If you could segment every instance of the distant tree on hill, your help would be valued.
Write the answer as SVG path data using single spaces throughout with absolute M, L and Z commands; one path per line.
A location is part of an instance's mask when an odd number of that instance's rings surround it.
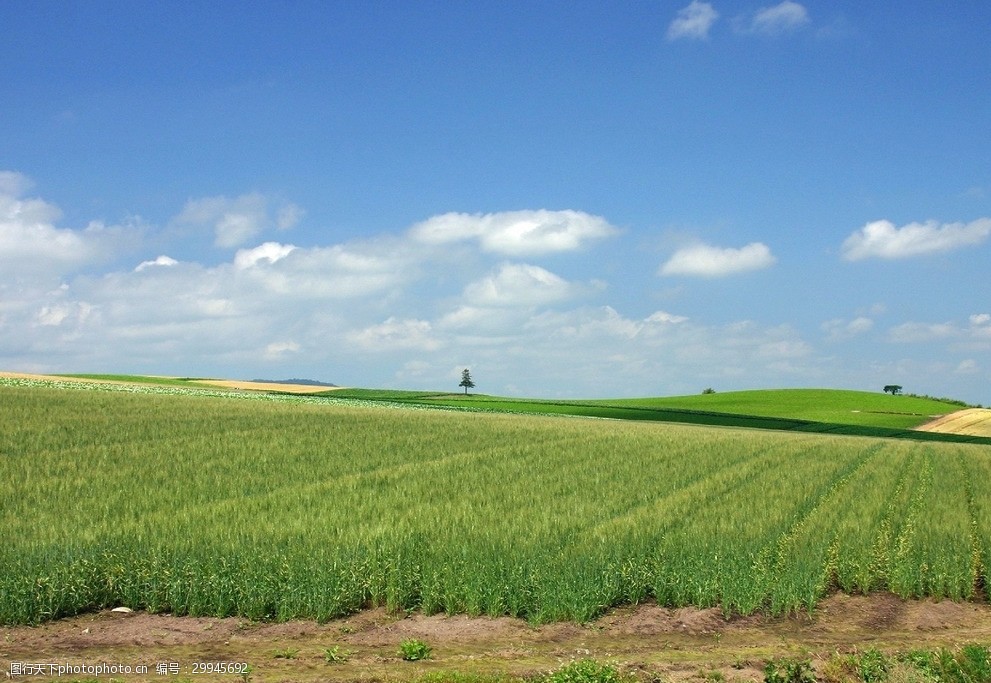
M 469 388 L 474 388 L 475 385 L 471 378 L 469 370 L 467 368 L 462 371 L 462 379 L 458 386 L 464 387 L 466 396 Z
M 890 393 L 893 395 L 900 394 L 902 391 L 902 385 L 886 385 L 883 389 L 884 393 Z
M 710 387 L 706 388 L 702 391 L 702 394 L 712 394 L 716 393 L 714 389 Z

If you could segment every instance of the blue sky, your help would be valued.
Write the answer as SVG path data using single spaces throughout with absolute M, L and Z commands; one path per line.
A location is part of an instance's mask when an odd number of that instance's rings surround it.
M 211 2 L 195 6 L 146 2 L 6 2 L 0 8 L 0 369 L 49 372 L 115 372 L 246 378 L 309 377 L 351 386 L 457 389 L 462 367 L 470 367 L 479 392 L 576 397 L 692 394 L 703 390 L 814 386 L 875 390 L 896 382 L 909 391 L 991 404 L 991 128 L 991 5 L 977 0 L 959 3 L 761 2 Z

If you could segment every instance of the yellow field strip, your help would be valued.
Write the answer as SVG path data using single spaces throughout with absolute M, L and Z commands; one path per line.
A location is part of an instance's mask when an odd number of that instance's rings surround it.
M 230 389 L 258 391 L 273 391 L 302 394 L 316 393 L 341 388 L 337 387 L 283 383 L 215 379 L 204 379 L 200 380 L 191 380 L 190 384 Z M 125 382 L 121 380 L 72 377 L 58 375 L 0 371 L 0 377 L 23 379 L 71 381 L 79 382 L 113 384 L 130 383 L 141 384 L 140 380 Z M 162 377 L 169 379 L 179 379 L 174 377 Z
M 207 380 L 194 380 L 192 383 L 208 386 L 243 390 L 274 391 L 303 394 L 317 393 L 342 388 L 317 385 L 290 384 L 267 382 L 259 382 L 232 380 Z
M 927 431 L 952 434 L 991 437 L 991 409 L 974 408 L 954 412 L 939 418 L 917 428 L 922 431 Z

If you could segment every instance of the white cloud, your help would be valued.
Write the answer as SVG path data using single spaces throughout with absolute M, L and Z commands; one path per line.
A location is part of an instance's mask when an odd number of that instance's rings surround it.
M 553 273 L 537 266 L 524 264 L 502 264 L 494 273 L 467 286 L 463 294 L 465 300 L 476 306 L 529 306 L 546 304 L 565 299 L 573 294 L 575 287 Z
M 518 337 L 520 329 L 532 314 L 531 309 L 526 307 L 487 306 L 459 305 L 453 310 L 442 315 L 436 325 L 436 329 L 450 334 L 459 346 L 489 346 L 503 344 L 509 340 Z
M 892 327 L 888 332 L 887 341 L 898 344 L 929 345 L 929 354 L 933 356 L 943 356 L 947 353 L 969 352 L 967 353 L 991 351 L 991 314 L 977 314 L 969 316 L 969 325 L 952 322 L 908 322 Z
M 645 319 L 647 323 L 676 324 L 688 321 L 688 318 L 684 316 L 671 314 L 664 311 L 657 311 Z
M 827 338 L 831 341 L 841 341 L 850 339 L 861 335 L 873 329 L 874 323 L 872 319 L 862 316 L 849 321 L 839 319 L 835 319 L 824 322 L 820 328 L 827 334 Z
M 889 221 L 881 220 L 868 223 L 860 230 L 852 234 L 843 242 L 842 249 L 844 260 L 853 261 L 871 258 L 897 259 L 950 251 L 982 243 L 991 233 L 991 218 L 981 218 L 966 224 L 960 222 L 941 225 L 934 220 L 923 223 L 911 223 L 899 228 Z
M 753 16 L 749 24 L 749 32 L 772 36 L 778 35 L 799 29 L 810 22 L 808 12 L 804 6 L 791 0 L 786 0 L 774 6 L 761 8 Z
M 982 313 L 969 316 L 970 327 L 969 332 L 971 339 L 984 347 L 991 342 L 991 314 Z
M 767 327 L 748 321 L 719 326 L 710 326 L 684 321 L 674 324 L 659 321 L 664 315 L 642 319 L 626 317 L 610 306 L 562 311 L 545 311 L 533 316 L 521 330 L 522 337 L 513 347 L 513 353 L 506 355 L 504 345 L 493 362 L 514 367 L 531 358 L 541 369 L 540 378 L 580 376 L 590 395 L 672 393 L 695 393 L 708 384 L 723 388 L 728 382 L 739 388 L 786 385 L 795 378 L 819 377 L 818 361 L 796 330 L 787 325 Z M 519 376 L 521 390 L 546 395 L 553 385 L 541 391 L 538 378 Z
M 36 281 L 50 281 L 85 266 L 105 261 L 118 251 L 129 248 L 133 242 L 132 235 L 138 233 L 139 226 L 108 226 L 98 221 L 92 221 L 82 230 L 57 228 L 55 223 L 61 216 L 61 212 L 56 206 L 37 198 L 23 198 L 22 194 L 32 185 L 21 173 L 3 172 L 0 176 L 0 262 L 4 267 L 0 271 L 0 282 L 11 277 L 29 278 Z
M 954 371 L 954 374 L 963 375 L 972 375 L 980 373 L 981 369 L 977 361 L 971 358 L 963 360 L 959 363 Z
M 238 273 L 236 280 L 239 286 L 254 286 L 262 292 L 278 294 L 290 300 L 315 299 L 352 299 L 381 294 L 415 278 L 418 265 L 397 245 L 369 243 L 303 248 L 275 242 L 266 242 L 256 247 L 237 251 L 231 264 Z
M 305 211 L 298 206 L 292 203 L 288 203 L 279 208 L 276 218 L 276 226 L 278 230 L 287 230 L 295 226 L 305 216 Z
M 577 211 L 530 210 L 483 214 L 448 213 L 433 217 L 412 227 L 409 233 L 413 240 L 427 245 L 441 245 L 477 240 L 484 251 L 511 256 L 533 255 L 578 250 L 588 241 L 605 238 L 617 233 L 617 229 L 600 217 Z
M 280 341 L 268 344 L 265 348 L 264 357 L 269 360 L 281 360 L 288 356 L 298 354 L 301 350 L 301 346 L 297 342 L 291 341 Z
M 723 315 L 719 310 L 678 310 L 688 301 L 671 287 L 662 293 L 636 278 L 636 258 L 616 264 L 561 255 L 616 231 L 600 218 L 584 222 L 558 215 L 558 227 L 533 215 L 529 224 L 514 219 L 527 211 L 473 217 L 450 213 L 404 233 L 313 247 L 257 239 L 227 253 L 220 263 L 190 262 L 188 246 L 166 241 L 179 235 L 167 229 L 136 256 L 118 252 L 120 228 L 95 222 L 80 230 L 60 230 L 58 209 L 42 200 L 21 198 L 30 184 L 19 174 L 0 175 L 5 237 L 16 236 L 30 246 L 0 262 L 0 367 L 11 369 L 118 371 L 236 376 L 306 376 L 357 385 L 458 389 L 447 377 L 454 364 L 468 368 L 485 392 L 551 396 L 652 395 L 773 386 L 857 385 L 867 364 L 838 356 L 821 358 L 792 326 L 755 323 L 706 324 L 705 315 Z M 908 323 L 889 331 L 888 340 L 928 343 L 898 347 L 899 354 L 942 358 L 939 377 L 977 382 L 987 372 L 983 359 L 991 348 L 991 314 L 978 307 L 943 314 L 951 323 Z M 774 261 L 767 246 L 757 243 L 735 250 L 697 244 L 669 260 L 668 270 L 713 276 L 765 267 Z M 876 311 L 854 307 L 850 317 L 826 322 L 813 338 L 847 338 L 871 331 Z M 554 253 L 553 266 L 536 259 L 506 258 L 504 252 Z M 608 273 L 630 280 L 619 289 L 593 279 Z M 268 204 L 268 230 L 280 227 L 276 207 Z M 49 248 L 65 240 L 63 261 L 53 260 Z M 23 264 L 23 273 L 44 273 L 37 281 L 10 275 Z M 112 258 L 115 266 L 98 271 L 91 264 Z M 624 304 L 621 290 L 634 292 L 635 300 Z M 886 371 L 877 386 L 900 376 Z M 592 307 L 590 294 L 611 304 Z
M 673 254 L 661 267 L 659 273 L 663 275 L 682 275 L 708 277 L 720 277 L 764 269 L 774 264 L 776 260 L 767 246 L 761 243 L 752 243 L 740 248 L 723 248 L 702 244 L 698 244 L 680 249 Z
M 494 316 L 500 315 L 503 311 L 495 311 L 491 308 L 467 305 L 463 305 L 443 315 L 439 323 L 439 327 L 444 328 L 458 329 L 465 328 L 489 327 L 493 325 Z M 500 320 L 496 320 L 495 327 L 501 327 Z
M 293 204 L 284 204 L 278 209 L 274 218 L 269 215 L 269 199 L 258 193 L 251 193 L 232 198 L 224 196 L 207 197 L 188 201 L 180 214 L 172 220 L 176 224 L 212 228 L 215 234 L 215 245 L 224 248 L 231 248 L 243 245 L 271 227 L 284 230 L 296 224 L 303 214 L 303 210 Z
M 434 351 L 441 347 L 441 343 L 432 336 L 432 327 L 429 321 L 414 319 L 400 319 L 390 317 L 383 322 L 348 334 L 348 341 L 355 347 L 350 350 L 358 352 L 377 352 L 401 350 L 409 350 Z
M 718 18 L 719 14 L 710 3 L 697 0 L 692 0 L 689 5 L 679 10 L 676 17 L 668 27 L 667 39 L 671 41 L 684 38 L 697 40 L 706 39 L 712 26 Z
M 70 306 L 64 305 L 45 306 L 40 310 L 37 316 L 37 323 L 44 326 L 59 326 L 70 314 Z
M 893 327 L 889 332 L 889 340 L 898 343 L 921 343 L 947 339 L 959 336 L 960 329 L 951 323 L 930 323 L 908 322 Z
M 10 298 L 0 281 L 0 367 L 23 366 L 30 360 L 58 358 L 71 368 L 120 367 L 122 363 L 168 370 L 162 364 L 180 363 L 186 373 L 198 362 L 205 362 L 209 373 L 220 373 L 223 365 L 237 363 L 247 373 L 253 363 L 325 358 L 345 350 L 348 329 L 361 329 L 392 308 L 386 303 L 393 289 L 411 275 L 399 250 L 364 243 L 312 249 L 269 243 L 238 252 L 232 261 L 209 267 L 162 256 L 129 270 L 107 272 L 95 277 L 75 277 L 60 287 L 9 290 L 17 295 Z M 390 340 L 389 326 L 369 329 L 360 339 L 377 348 L 402 345 L 401 341 Z M 421 335 L 412 337 L 421 346 L 431 347 Z M 400 339 L 413 328 L 394 332 Z M 277 346 L 290 341 L 300 347 Z M 18 330 L 15 340 L 8 330 Z
M 359 244 L 355 245 L 340 245 L 295 250 L 285 258 L 259 271 L 258 275 L 275 283 L 285 280 L 285 288 L 278 284 L 277 289 L 301 296 L 344 299 L 382 295 L 388 291 L 416 278 L 417 264 L 398 249 L 389 249 L 386 245 Z
M 0 171 L 0 195 L 5 195 L 11 197 L 20 197 L 27 193 L 33 186 L 33 182 L 26 176 L 18 172 L 6 171 Z
M 133 270 L 136 272 L 140 272 L 148 268 L 157 266 L 166 267 L 177 265 L 178 261 L 166 255 L 159 255 L 156 259 L 143 261 Z
M 250 249 L 239 250 L 235 255 L 233 263 L 236 268 L 241 269 L 247 269 L 264 262 L 270 264 L 278 262 L 298 248 L 293 245 L 286 245 L 275 242 L 266 242 L 254 248 Z
M 69 301 L 62 301 L 56 300 L 40 309 L 35 316 L 34 323 L 39 326 L 46 327 L 61 328 L 61 332 L 69 331 L 70 336 L 75 334 L 74 330 L 80 326 L 85 324 L 95 312 L 95 308 L 87 302 Z

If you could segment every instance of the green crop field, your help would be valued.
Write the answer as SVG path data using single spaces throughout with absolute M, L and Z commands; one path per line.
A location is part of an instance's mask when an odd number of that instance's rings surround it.
M 918 440 L 983 443 L 991 446 L 991 440 L 986 437 L 918 431 L 913 429 L 935 418 L 961 409 L 961 403 L 928 398 L 843 390 L 799 389 L 747 391 L 677 397 L 593 400 L 552 400 L 508 398 L 487 395 L 368 389 L 346 389 L 324 393 L 329 396 L 415 405 L 529 414 L 551 414 L 707 425 L 914 439 Z
M 166 386 L 120 389 L 0 379 L 0 623 L 31 623 L 115 605 L 193 615 L 241 615 L 257 619 L 332 618 L 372 605 L 437 612 L 523 616 L 531 621 L 588 620 L 613 605 L 655 599 L 662 605 L 720 605 L 727 613 L 782 612 L 810 608 L 829 591 L 891 591 L 899 595 L 971 599 L 988 583 L 991 547 L 991 448 L 986 446 L 627 421 L 570 419 L 548 416 L 426 410 L 342 399 L 239 395 Z

